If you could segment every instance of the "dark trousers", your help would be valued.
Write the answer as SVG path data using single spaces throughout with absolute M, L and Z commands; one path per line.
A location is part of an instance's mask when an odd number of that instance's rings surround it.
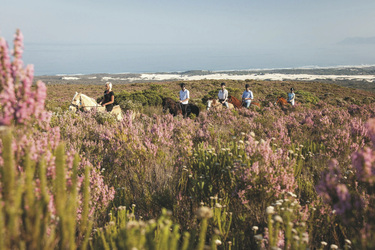
M 113 104 L 110 104 L 105 106 L 106 107 L 106 111 L 109 112 L 111 112 L 113 108 Z
M 182 114 L 184 118 L 187 117 L 187 112 L 188 104 L 180 104 L 182 112 Z

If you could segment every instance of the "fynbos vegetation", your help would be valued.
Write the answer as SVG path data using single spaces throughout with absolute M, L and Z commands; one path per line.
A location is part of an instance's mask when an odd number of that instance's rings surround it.
M 262 108 L 201 112 L 198 118 L 188 119 L 161 114 L 161 98 L 172 95 L 165 85 L 152 85 L 148 88 L 119 92 L 116 100 L 125 110 L 124 120 L 118 122 L 111 115 L 92 112 L 71 113 L 64 108 L 52 107 L 53 113 L 45 107 L 47 88 L 43 82 L 33 83 L 33 69 L 22 64 L 22 34 L 17 31 L 12 61 L 6 41 L 0 37 L 0 154 L 0 249 L 207 249 L 300 249 L 375 248 L 374 210 L 375 108 L 372 95 L 360 93 L 341 97 L 315 92 L 311 86 L 297 90 L 297 105 L 293 107 L 274 106 L 275 97 L 281 94 L 281 89 L 267 87 L 251 82 L 254 92 L 258 93 Z M 214 94 L 215 82 L 200 82 L 190 84 L 195 88 L 201 86 L 208 90 L 193 98 L 203 106 L 205 94 Z M 229 90 L 238 97 L 244 82 L 238 82 Z

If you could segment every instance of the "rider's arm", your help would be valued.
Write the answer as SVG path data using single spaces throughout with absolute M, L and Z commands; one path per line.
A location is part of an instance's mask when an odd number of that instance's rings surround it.
M 187 98 L 183 100 L 180 100 L 180 103 L 187 101 L 188 101 L 190 96 L 189 97 L 189 92 L 187 89 Z
M 228 98 L 228 91 L 226 91 L 228 90 L 224 91 L 224 98 L 225 96 L 224 101 L 225 102 L 226 102 Z

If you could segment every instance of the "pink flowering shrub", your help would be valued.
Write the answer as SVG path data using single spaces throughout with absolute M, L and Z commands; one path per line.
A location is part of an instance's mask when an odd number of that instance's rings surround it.
M 368 128 L 365 127 L 361 116 L 350 114 L 347 108 L 321 104 L 316 110 L 302 106 L 294 109 L 293 112 L 270 106 L 258 111 L 248 110 L 224 110 L 220 112 L 201 112 L 200 116 L 193 120 L 167 115 L 142 115 L 133 119 L 130 110 L 122 122 L 98 121 L 96 113 L 63 113 L 52 118 L 51 126 L 60 128 L 61 137 L 66 141 L 69 148 L 74 148 L 104 175 L 104 183 L 113 186 L 117 191 L 111 206 L 136 204 L 138 215 L 147 218 L 154 218 L 163 206 L 170 209 L 183 228 L 194 228 L 194 210 L 199 207 L 201 202 L 208 204 L 216 195 L 223 206 L 227 206 L 233 213 L 233 226 L 228 238 L 236 236 L 242 247 L 253 246 L 254 241 L 234 232 L 240 228 L 244 233 L 252 230 L 250 224 L 257 224 L 261 227 L 266 228 L 264 210 L 283 193 L 289 191 L 297 194 L 301 205 L 312 204 L 320 204 L 315 188 L 329 159 L 337 158 L 338 164 L 345 166 L 350 162 L 350 155 L 356 150 L 369 143 Z M 339 240 L 330 212 L 325 209 L 324 215 L 330 222 L 319 221 L 320 225 L 327 228 L 327 232 L 331 230 L 335 243 Z M 321 231 L 312 227 L 309 231 L 312 241 L 325 239 Z M 367 107 L 360 108 L 364 117 L 371 117 L 374 113 L 374 109 Z M 308 218 L 319 220 L 309 209 Z M 345 199 L 345 189 L 340 186 L 341 198 Z M 341 171 L 350 171 L 348 166 Z
M 295 161 L 291 159 L 288 159 L 288 153 L 279 148 L 274 151 L 270 145 L 271 140 L 263 141 L 265 140 L 257 141 L 252 137 L 250 135 L 247 141 L 245 150 L 248 161 L 240 162 L 235 163 L 235 166 L 241 169 L 241 173 L 242 187 L 239 191 L 239 196 L 241 199 L 243 204 L 249 204 L 255 197 L 259 197 L 259 201 L 264 200 L 269 202 L 270 200 L 279 198 L 280 194 L 286 192 L 295 192 L 297 185 L 294 176 L 294 169 Z
M 354 239 L 357 246 L 364 248 L 373 248 L 375 244 L 372 236 L 375 231 L 375 211 L 374 207 L 375 197 L 374 187 L 375 181 L 375 150 L 374 146 L 375 140 L 375 119 L 370 119 L 366 124 L 367 132 L 372 143 L 371 147 L 365 147 L 352 154 L 352 164 L 347 166 L 340 166 L 336 160 L 333 160 L 329 166 L 328 172 L 324 174 L 322 180 L 316 188 L 326 203 L 333 205 L 331 206 L 340 217 L 341 221 L 351 229 L 347 231 Z
M 14 138 L 12 145 L 17 169 L 21 173 L 25 171 L 24 167 L 25 155 L 28 154 L 33 162 L 38 166 L 44 162 L 46 166 L 46 172 L 48 181 L 52 183 L 56 179 L 55 151 L 62 142 L 60 134 L 60 127 L 50 127 L 52 113 L 45 110 L 46 91 L 46 87 L 44 83 L 39 81 L 33 86 L 33 66 L 29 65 L 24 68 L 22 60 L 23 46 L 23 37 L 20 31 L 17 31 L 14 42 L 13 62 L 10 57 L 7 44 L 3 38 L 0 39 L 0 124 L 12 129 Z M 80 189 L 83 180 L 84 168 L 91 167 L 90 183 L 92 202 L 90 209 L 90 217 L 96 213 L 103 212 L 114 195 L 114 190 L 103 183 L 103 178 L 98 170 L 91 163 L 86 161 L 83 157 L 78 170 L 79 174 L 77 188 Z M 68 188 L 74 175 L 72 171 L 73 159 L 76 152 L 75 147 L 68 147 L 66 158 L 66 180 Z M 52 214 L 56 213 L 53 194 L 53 186 L 49 184 L 50 204 L 49 209 Z M 82 208 L 78 206 L 77 217 L 80 218 Z M 35 190 L 37 196 L 40 191 L 40 187 L 36 185 Z M 1 155 L 0 160 L 1 166 L 3 166 L 4 160 Z M 37 174 L 35 177 L 36 183 L 39 183 Z M 0 152 L 2 152 L 1 144 L 0 146 Z
M 22 64 L 22 34 L 17 31 L 12 62 L 5 39 L 0 38 L 0 124 L 12 129 L 13 138 L 12 146 L 17 172 L 20 176 L 26 173 L 24 162 L 28 155 L 37 168 L 45 162 L 48 184 L 48 212 L 55 216 L 62 208 L 54 194 L 53 182 L 62 174 L 56 166 L 57 150 L 63 141 L 67 147 L 64 156 L 66 189 L 77 188 L 77 205 L 73 218 L 84 222 L 86 215 L 96 220 L 95 226 L 103 226 L 108 218 L 106 212 L 119 206 L 136 205 L 136 212 L 133 216 L 152 219 L 158 217 L 163 207 L 172 211 L 174 220 L 185 230 L 198 230 L 195 212 L 202 205 L 223 209 L 219 219 L 215 218 L 208 227 L 209 236 L 222 240 L 223 248 L 254 249 L 259 242 L 251 237 L 254 233 L 253 225 L 259 227 L 258 232 L 263 237 L 263 246 L 320 248 L 320 240 L 343 246 L 345 238 L 356 240 L 361 247 L 371 247 L 370 235 L 374 233 L 374 167 L 375 123 L 372 119 L 365 125 L 365 121 L 375 116 L 375 105 L 348 105 L 344 103 L 339 107 L 320 102 L 313 106 L 301 104 L 290 108 L 281 108 L 272 104 L 259 109 L 224 110 L 220 112 L 204 111 L 195 119 L 184 119 L 167 115 L 142 115 L 134 117 L 131 110 L 124 114 L 124 119 L 118 122 L 107 115 L 93 112 L 63 112 L 53 115 L 45 110 L 46 86 L 41 81 L 33 85 L 33 68 Z M 85 198 L 84 191 L 85 182 L 84 173 L 90 168 L 90 197 L 88 211 L 84 211 Z M 32 177 L 35 184 L 32 188 L 38 197 L 43 189 L 42 181 L 37 171 Z M 279 206 L 275 210 L 284 222 L 288 221 L 294 225 L 281 224 L 281 219 L 273 214 L 269 217 L 265 209 L 270 206 Z M 3 156 L 3 142 L 0 142 L 0 169 L 8 162 Z M 77 153 L 81 158 L 77 171 L 74 164 Z M 51 219 L 51 225 L 58 225 L 57 217 Z M 284 195 L 292 192 L 294 202 Z M 216 235 L 216 226 L 222 234 Z M 322 204 L 322 200 L 331 205 Z M 298 232 L 292 234 L 292 228 Z
M 26 124 L 31 119 L 39 123 L 47 120 L 50 114 L 44 110 L 44 106 L 46 95 L 46 88 L 44 82 L 38 81 L 36 85 L 36 90 L 32 90 L 33 78 L 34 68 L 33 70 L 33 65 L 29 65 L 25 68 L 23 68 L 22 54 L 23 52 L 23 34 L 18 30 L 15 36 L 13 55 L 13 61 L 11 61 L 5 39 L 0 37 L 0 64 L 1 88 L 0 101 L 1 105 L 0 124 L 4 125 L 17 124 Z

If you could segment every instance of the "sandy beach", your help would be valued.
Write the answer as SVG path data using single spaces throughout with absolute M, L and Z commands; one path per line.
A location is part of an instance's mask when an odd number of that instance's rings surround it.
M 190 81 L 207 79 L 208 80 L 256 80 L 263 81 L 267 80 L 272 81 L 350 81 L 358 81 L 370 83 L 375 81 L 375 74 L 326 74 L 288 73 L 269 72 L 249 73 L 240 73 L 236 72 L 211 72 L 193 73 L 189 72 L 179 73 L 150 73 L 134 74 L 130 73 L 116 74 L 105 74 L 75 75 L 40 76 L 34 77 L 38 80 L 41 80 L 48 84 L 65 84 L 69 83 L 74 84 L 101 84 L 104 82 L 110 81 L 117 84 L 128 83 L 174 81 Z

